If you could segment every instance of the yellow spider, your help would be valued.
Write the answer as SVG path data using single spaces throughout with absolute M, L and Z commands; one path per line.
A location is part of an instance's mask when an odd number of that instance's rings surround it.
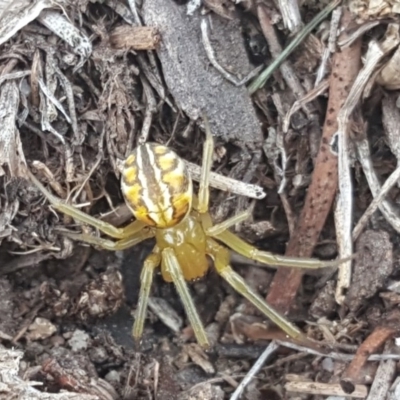
M 156 244 L 151 254 L 146 258 L 141 275 L 141 284 L 136 316 L 133 328 L 133 336 L 137 343 L 141 339 L 154 270 L 160 267 L 164 280 L 175 285 L 199 344 L 204 347 L 208 347 L 209 343 L 204 327 L 200 319 L 189 291 L 187 281 L 192 281 L 203 277 L 209 269 L 208 256 L 212 259 L 217 272 L 238 292 L 291 337 L 304 342 L 308 342 L 306 336 L 294 325 L 265 302 L 263 298 L 247 285 L 243 278 L 231 268 L 229 248 L 245 257 L 268 265 L 307 268 L 319 268 L 332 264 L 313 259 L 302 259 L 277 255 L 257 249 L 244 241 L 227 229 L 248 217 L 248 213 L 244 212 L 218 224 L 213 224 L 209 211 L 209 177 L 212 164 L 213 140 L 206 119 L 206 139 L 204 143 L 201 175 L 198 196 L 193 195 L 192 182 L 184 162 L 176 153 L 166 146 L 154 143 L 147 143 L 139 146 L 125 159 L 121 185 L 124 197 L 136 220 L 123 228 L 119 228 L 89 215 L 77 209 L 54 196 L 29 172 L 30 178 L 55 209 L 72 217 L 76 220 L 96 228 L 117 241 L 85 234 L 64 233 L 68 237 L 110 250 L 123 250 L 135 245 L 146 239 L 155 237 Z

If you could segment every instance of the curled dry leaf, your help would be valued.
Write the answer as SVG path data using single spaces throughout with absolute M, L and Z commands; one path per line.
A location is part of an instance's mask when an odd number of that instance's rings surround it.
M 47 11 L 41 13 L 38 19 L 40 22 L 70 45 L 75 53 L 82 57 L 81 65 L 89 57 L 92 51 L 92 45 L 89 39 L 82 31 L 78 29 L 67 20 L 67 18 L 60 13 L 52 11 Z
M 371 20 L 379 18 L 383 18 L 394 17 L 398 14 L 400 14 L 400 3 L 396 0 L 349 0 L 349 8 L 352 13 L 355 14 L 356 18 L 362 22 L 367 20 Z
M 54 2 L 50 0 L 40 0 L 32 2 L 28 0 L 11 0 L 7 1 L 2 1 L 0 5 L 0 45 L 4 43 L 22 28 L 38 17 L 43 10 L 54 6 Z
M 382 69 L 379 74 L 377 78 L 377 82 L 384 87 L 389 90 L 398 90 L 400 87 L 400 48 L 397 49 L 386 64 Z
M 338 129 L 337 116 L 359 72 L 360 64 L 361 41 L 357 41 L 352 47 L 336 53 L 332 61 L 333 68 L 329 79 L 330 83 L 330 91 L 326 117 L 320 147 L 315 161 L 314 170 L 303 208 L 299 217 L 298 224 L 291 237 L 287 247 L 286 254 L 291 256 L 310 257 L 324 225 L 337 191 L 338 175 L 338 159 L 331 145 L 334 136 Z M 281 311 L 288 312 L 301 283 L 303 272 L 296 269 L 282 268 L 276 273 L 268 295 L 267 301 Z M 352 24 L 352 19 L 347 11 L 342 18 L 341 26 L 342 32 L 341 38 L 347 37 L 347 32 Z
M 148 305 L 151 310 L 155 313 L 162 322 L 174 332 L 179 332 L 183 324 L 182 318 L 178 314 L 175 310 L 165 299 L 158 297 L 149 297 Z
M 211 362 L 209 361 L 208 357 L 201 347 L 196 343 L 192 343 L 192 344 L 185 345 L 185 351 L 193 362 L 201 368 L 208 374 L 212 374 L 215 373 L 215 369 Z

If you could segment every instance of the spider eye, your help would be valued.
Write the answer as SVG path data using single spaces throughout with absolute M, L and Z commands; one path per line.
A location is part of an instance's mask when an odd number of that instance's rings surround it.
M 127 158 L 124 165 L 121 184 L 123 194 L 128 205 L 137 219 L 157 228 L 168 228 L 176 225 L 187 215 L 190 210 L 193 192 L 191 179 L 184 162 L 175 152 L 165 146 L 153 143 L 146 143 L 136 148 Z

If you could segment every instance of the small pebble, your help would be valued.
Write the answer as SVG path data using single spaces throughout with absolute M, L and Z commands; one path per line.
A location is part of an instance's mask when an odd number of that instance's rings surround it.
M 324 358 L 322 362 L 322 365 L 323 369 L 329 372 L 333 372 L 334 368 L 333 360 L 330 358 Z
M 111 370 L 107 375 L 106 373 L 105 379 L 107 382 L 112 383 L 119 383 L 121 379 L 120 373 L 115 370 Z
M 64 345 L 65 344 L 65 340 L 62 336 L 58 335 L 56 335 L 50 338 L 50 342 L 53 347 L 59 347 Z
M 99 347 L 92 348 L 89 352 L 89 356 L 91 361 L 98 364 L 105 362 L 108 358 L 108 356 L 107 352 L 105 348 L 101 346 L 97 346 Z
M 48 320 L 47 319 L 38 317 L 34 321 L 29 327 L 26 336 L 29 340 L 33 341 L 46 339 L 51 336 L 57 331 L 57 327 Z
M 73 333 L 74 332 L 69 331 L 69 332 L 62 333 L 64 334 L 62 335 L 64 338 L 64 339 L 68 340 L 72 337 Z
M 88 334 L 81 330 L 78 329 L 73 332 L 71 339 L 67 340 L 70 347 L 73 352 L 78 352 L 82 350 L 87 350 L 88 347 L 90 342 L 90 337 Z

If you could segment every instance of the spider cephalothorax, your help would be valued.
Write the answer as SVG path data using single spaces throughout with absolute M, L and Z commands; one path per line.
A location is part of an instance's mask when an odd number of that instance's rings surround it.
M 203 346 L 208 346 L 207 336 L 190 294 L 187 282 L 204 276 L 209 267 L 207 256 L 212 259 L 217 272 L 237 291 L 293 338 L 307 340 L 302 332 L 265 302 L 229 265 L 230 255 L 227 247 L 244 256 L 268 265 L 309 268 L 319 268 L 328 264 L 315 259 L 301 259 L 276 255 L 254 248 L 227 229 L 249 216 L 247 212 L 233 217 L 215 226 L 208 211 L 209 195 L 209 175 L 212 163 L 213 140 L 208 128 L 203 151 L 203 162 L 198 196 L 193 195 L 192 181 L 183 161 L 174 151 L 160 144 L 148 143 L 139 146 L 128 156 L 124 164 L 121 186 L 126 201 L 136 220 L 125 227 L 119 228 L 86 214 L 52 195 L 37 179 L 34 175 L 29 174 L 33 182 L 57 210 L 71 216 L 78 221 L 93 226 L 116 241 L 86 234 L 64 233 L 69 237 L 110 250 L 122 250 L 132 246 L 148 238 L 155 237 L 156 244 L 151 254 L 146 258 L 141 275 L 141 285 L 133 331 L 134 339 L 139 340 L 142 335 L 154 270 L 160 267 L 163 278 L 167 281 L 174 283 L 182 301 L 198 342 Z

